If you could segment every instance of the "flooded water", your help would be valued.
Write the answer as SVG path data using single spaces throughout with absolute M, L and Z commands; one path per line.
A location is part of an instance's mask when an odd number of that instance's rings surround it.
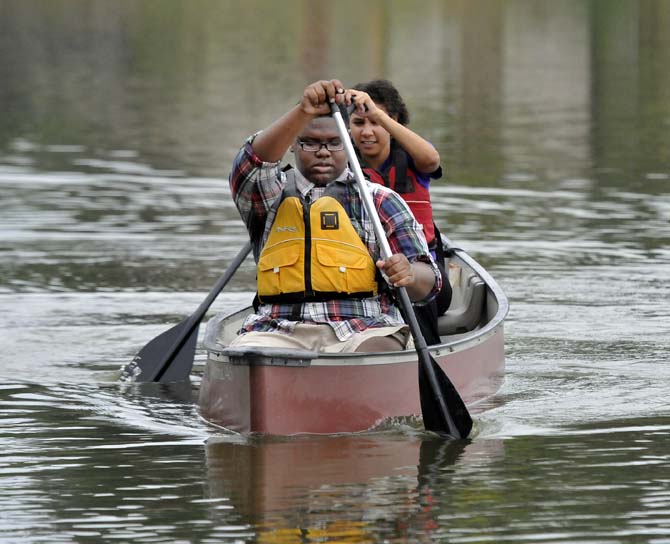
M 415 542 L 670 543 L 670 364 L 670 4 L 664 0 L 457 1 L 337 3 L 176 1 L 0 0 L 0 434 L 0 542 Z M 413 128 L 431 140 L 441 153 L 445 177 L 432 188 L 439 227 L 487 268 L 508 295 L 511 309 L 506 324 L 507 373 L 504 387 L 476 417 L 476 434 L 470 443 L 449 443 L 404 426 L 352 436 L 249 438 L 226 435 L 203 422 L 193 401 L 202 372 L 203 354 L 198 354 L 191 384 L 183 387 L 119 384 L 119 371 L 146 342 L 192 313 L 241 247 L 246 234 L 225 182 L 231 161 L 242 140 L 294 105 L 307 82 L 336 76 L 349 85 L 379 76 L 390 78 L 407 98 Z M 251 300 L 255 274 L 248 260 L 216 301 L 213 313 Z

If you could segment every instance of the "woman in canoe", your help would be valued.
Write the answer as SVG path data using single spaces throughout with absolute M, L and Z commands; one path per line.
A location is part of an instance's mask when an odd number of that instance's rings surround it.
M 365 83 L 360 83 L 347 91 L 345 101 L 354 107 L 350 115 L 350 133 L 362 163 L 363 171 L 373 182 L 387 186 L 399 193 L 408 204 L 417 220 L 421 224 L 432 255 L 440 268 L 443 277 L 442 290 L 432 303 L 414 308 L 428 345 L 440 342 L 436 319 L 446 311 L 451 301 L 452 293 L 444 265 L 444 255 L 439 232 L 434 224 L 429 188 L 432 179 L 439 179 L 442 175 L 439 153 L 432 144 L 407 127 L 409 116 L 406 106 L 398 90 L 388 80 L 375 80 Z

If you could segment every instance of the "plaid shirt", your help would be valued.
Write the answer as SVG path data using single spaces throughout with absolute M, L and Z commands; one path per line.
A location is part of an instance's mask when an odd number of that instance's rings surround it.
M 253 135 L 236 156 L 229 180 L 234 201 L 252 237 L 253 244 L 257 249 L 265 243 L 274 218 L 276 200 L 280 198 L 287 178 L 279 167 L 279 163 L 265 163 L 256 156 L 251 145 Z M 302 303 L 299 315 L 302 322 L 330 324 L 339 340 L 345 340 L 355 333 L 371 327 L 396 326 L 404 323 L 398 308 L 386 290 L 376 296 L 364 299 L 350 299 Z M 386 187 L 368 182 L 368 187 L 393 254 L 404 253 L 410 262 L 423 261 L 430 265 L 436 278 L 431 292 L 419 304 L 432 300 L 441 288 L 441 275 L 430 254 L 420 225 L 414 218 L 407 205 L 401 197 Z M 257 313 L 248 316 L 243 325 L 242 331 L 274 331 L 291 332 L 296 324 L 295 304 L 261 304 Z M 362 240 L 375 261 L 380 258 L 380 249 L 375 239 L 373 225 L 365 210 L 358 191 L 350 191 L 351 199 L 350 208 L 360 215 L 360 222 L 364 230 Z M 296 187 L 303 196 L 309 195 L 312 202 L 322 195 L 326 188 L 316 186 L 305 178 L 296 170 Z M 337 180 L 351 179 L 351 173 L 347 168 Z M 259 254 L 255 251 L 256 261 Z

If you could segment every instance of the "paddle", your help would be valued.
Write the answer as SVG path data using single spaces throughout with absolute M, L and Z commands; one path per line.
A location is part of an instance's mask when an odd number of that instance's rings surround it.
M 214 286 L 206 298 L 191 316 L 158 336 L 145 345 L 128 365 L 122 370 L 121 381 L 154 382 L 174 382 L 187 380 L 193 366 L 199 326 L 209 307 L 237 270 L 250 251 L 252 246 L 247 242 L 237 255 L 231 264 Z
M 425 429 L 452 438 L 459 439 L 468 437 L 472 427 L 472 420 L 462 399 L 449 379 L 429 352 L 416 317 L 409 295 L 404 287 L 398 287 L 396 292 L 403 315 L 409 326 L 413 337 L 419 361 L 419 385 L 421 406 Z M 390 258 L 392 254 L 387 238 L 380 221 L 355 152 L 338 106 L 333 102 L 330 107 L 346 150 L 349 162 L 354 171 L 356 183 L 362 198 L 364 206 L 373 223 L 374 231 L 384 259 Z

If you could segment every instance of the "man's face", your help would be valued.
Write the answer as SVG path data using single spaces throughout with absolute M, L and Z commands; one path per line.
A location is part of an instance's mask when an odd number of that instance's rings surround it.
M 318 117 L 312 121 L 302 130 L 291 148 L 295 155 L 296 166 L 302 175 L 317 186 L 323 186 L 335 179 L 343 172 L 347 164 L 346 152 L 342 146 L 342 142 L 335 121 L 330 117 Z M 318 151 L 305 151 L 302 146 L 309 147 L 310 143 L 314 147 L 318 146 Z M 342 147 L 342 149 L 333 151 L 321 144 L 328 144 L 332 147 Z

